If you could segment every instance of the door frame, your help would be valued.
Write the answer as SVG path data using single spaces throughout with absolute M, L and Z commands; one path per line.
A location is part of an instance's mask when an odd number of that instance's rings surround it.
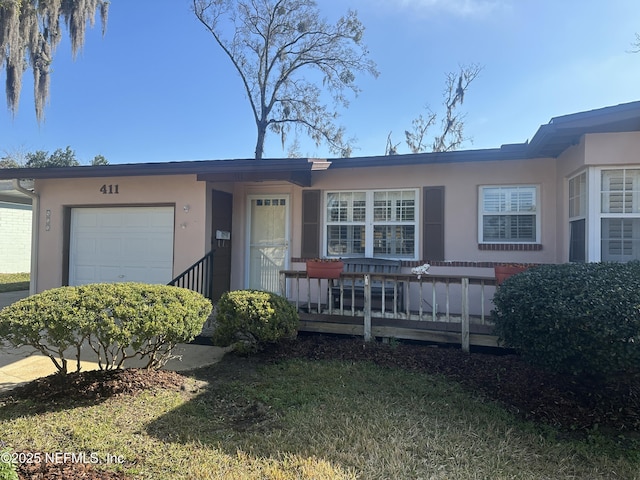
M 250 249 L 251 251 L 251 212 L 252 200 L 260 198 L 269 199 L 279 199 L 283 198 L 286 200 L 285 223 L 285 244 L 286 248 L 283 268 L 288 270 L 290 263 L 290 255 L 291 241 L 290 237 L 291 227 L 291 208 L 290 210 L 291 197 L 290 193 L 268 193 L 260 194 L 256 193 L 246 194 L 246 224 L 245 255 L 244 282 L 243 280 L 244 288 L 249 288 L 251 260 Z

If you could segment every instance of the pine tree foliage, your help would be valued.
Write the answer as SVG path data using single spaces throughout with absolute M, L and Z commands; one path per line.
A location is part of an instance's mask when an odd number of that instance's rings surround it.
M 338 107 L 348 107 L 348 93 L 357 94 L 356 73 L 362 72 L 377 76 L 376 64 L 368 58 L 368 50 L 362 41 L 364 28 L 355 11 L 349 11 L 333 25 L 320 16 L 316 2 L 312 0 L 193 0 L 193 11 L 199 20 L 212 35 L 219 46 L 229 58 L 240 76 L 250 103 L 257 129 L 255 159 L 262 158 L 267 129 L 279 135 L 284 146 L 291 129 L 304 133 L 314 140 L 316 145 L 327 144 L 332 152 L 346 157 L 350 154 L 352 141 L 344 137 L 344 129 L 336 125 Z M 325 94 L 333 100 L 325 103 Z
M 83 46 L 87 24 L 93 27 L 95 23 L 95 13 L 99 12 L 104 36 L 108 15 L 109 1 L 105 0 L 0 0 L 0 51 L 2 55 L 2 63 L 6 72 L 6 94 L 8 107 L 14 116 L 18 109 L 24 71 L 31 68 L 34 79 L 34 95 L 36 116 L 39 123 L 44 119 L 44 107 L 49 97 L 51 66 L 53 54 L 62 37 L 62 22 L 66 27 L 71 43 L 73 58 Z

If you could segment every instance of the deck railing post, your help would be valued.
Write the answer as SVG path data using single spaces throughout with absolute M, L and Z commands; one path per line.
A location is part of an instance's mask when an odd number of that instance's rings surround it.
M 364 340 L 368 342 L 372 340 L 371 329 L 371 279 L 370 274 L 366 273 L 364 275 Z
M 462 292 L 462 301 L 461 324 L 461 347 L 464 352 L 470 352 L 469 312 L 469 278 L 461 278 Z
M 282 296 L 286 298 L 287 297 L 286 293 L 286 277 L 284 272 L 280 270 L 279 277 L 279 285 L 281 297 Z

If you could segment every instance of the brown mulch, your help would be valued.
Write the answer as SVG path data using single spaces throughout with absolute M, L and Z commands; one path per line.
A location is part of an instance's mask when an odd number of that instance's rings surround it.
M 44 460 L 39 462 L 23 463 L 19 463 L 18 468 L 18 475 L 20 480 L 126 480 L 131 477 L 126 476 L 121 472 L 117 472 L 105 471 L 96 469 L 92 463 L 72 462 L 45 462 Z M 44 459 L 44 454 L 37 454 L 33 452 L 22 452 L 32 458 L 40 458 Z
M 489 399 L 497 401 L 522 418 L 553 426 L 571 435 L 590 432 L 597 428 L 603 431 L 616 432 L 636 439 L 640 438 L 640 377 L 628 376 L 603 384 L 590 379 L 550 374 L 527 365 L 518 356 L 501 352 L 467 354 L 456 348 L 438 347 L 421 344 L 394 343 L 390 345 L 375 342 L 366 343 L 359 339 L 314 335 L 304 335 L 295 340 L 271 346 L 250 363 L 275 362 L 290 358 L 301 358 L 313 360 L 328 360 L 369 361 L 384 367 L 392 367 L 445 376 L 458 382 L 469 390 Z M 142 391 L 154 388 L 184 390 L 188 379 L 177 372 L 134 369 L 107 372 L 91 371 L 61 377 L 56 375 L 40 379 L 13 390 L 10 394 L 12 398 L 28 398 L 36 400 L 49 407 L 67 404 L 69 400 L 94 401 L 120 395 L 134 395 Z M 50 480 L 57 479 L 80 480 L 127 479 L 123 473 L 105 472 L 83 463 L 43 463 L 37 464 L 20 464 L 19 476 L 21 480 Z M 249 368 L 248 364 L 236 360 L 224 361 L 211 368 L 196 371 L 198 378 L 220 379 L 229 376 L 237 377 L 237 368 Z
M 11 397 L 18 398 L 26 398 L 51 405 L 60 402 L 66 403 L 70 400 L 100 400 L 115 396 L 136 394 L 142 391 L 154 388 L 180 390 L 185 382 L 185 377 L 176 372 L 161 370 L 133 369 L 103 371 L 97 370 L 70 373 L 66 375 L 52 375 L 38 379 L 13 389 L 10 393 Z

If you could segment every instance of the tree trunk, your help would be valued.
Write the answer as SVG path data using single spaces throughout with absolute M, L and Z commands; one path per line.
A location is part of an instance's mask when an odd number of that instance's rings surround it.
M 266 134 L 266 130 L 267 126 L 265 122 L 264 124 L 260 123 L 262 124 L 258 124 L 258 132 L 256 145 L 255 152 L 255 160 L 261 160 L 263 155 L 264 143 Z

